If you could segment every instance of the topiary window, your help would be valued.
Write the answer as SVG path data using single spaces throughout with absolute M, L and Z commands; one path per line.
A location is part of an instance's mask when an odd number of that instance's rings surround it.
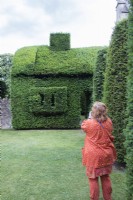
M 67 87 L 38 87 L 30 89 L 29 94 L 29 106 L 30 112 L 32 112 L 36 114 L 38 113 L 42 113 L 44 116 L 45 114 L 47 115 L 64 113 L 67 109 Z

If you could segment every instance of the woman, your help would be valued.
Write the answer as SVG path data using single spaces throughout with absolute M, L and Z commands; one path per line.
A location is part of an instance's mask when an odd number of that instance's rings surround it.
M 112 135 L 112 129 L 113 129 L 111 120 L 107 115 L 107 108 L 105 104 L 101 102 L 95 102 L 92 107 L 91 115 L 91 119 L 84 120 L 81 125 L 82 130 L 86 133 L 86 135 L 84 143 L 84 147 L 82 150 L 82 162 L 85 167 L 86 165 L 86 173 L 88 177 L 90 188 L 90 200 L 98 200 L 99 198 L 99 188 L 98 177 L 100 177 L 102 186 L 102 189 L 104 200 L 112 200 L 111 196 L 112 190 L 111 183 L 109 175 L 111 173 L 113 164 L 116 159 L 116 153 L 115 148 L 113 143 L 114 139 Z

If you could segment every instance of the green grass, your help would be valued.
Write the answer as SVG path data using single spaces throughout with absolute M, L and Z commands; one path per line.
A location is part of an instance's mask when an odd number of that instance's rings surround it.
M 0 130 L 1 140 L 2 157 L 1 168 L 1 200 L 89 200 L 89 194 L 88 181 L 85 173 L 85 169 L 81 163 L 81 149 L 83 145 L 84 141 L 84 134 L 79 130 L 30 130 L 24 131 L 4 130 Z M 113 200 L 126 200 L 125 181 L 125 173 L 115 170 L 111 175 L 113 186 Z

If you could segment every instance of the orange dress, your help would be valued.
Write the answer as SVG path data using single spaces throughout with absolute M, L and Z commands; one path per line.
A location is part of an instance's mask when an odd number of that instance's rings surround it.
M 93 119 L 88 119 L 83 121 L 81 125 L 81 127 L 86 134 L 85 140 L 84 143 L 84 148 L 82 148 L 82 163 L 85 167 L 86 165 L 86 171 L 87 175 L 89 178 L 93 178 L 107 174 L 111 173 L 112 169 L 112 165 L 116 159 L 116 151 L 113 143 L 114 139 L 112 132 L 113 127 L 112 126 L 112 122 L 110 118 L 107 119 L 107 120 L 102 123 L 99 123 L 97 120 Z

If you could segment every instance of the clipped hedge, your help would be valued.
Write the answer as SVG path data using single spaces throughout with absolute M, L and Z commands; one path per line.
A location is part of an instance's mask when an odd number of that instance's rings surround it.
M 92 85 L 93 67 L 94 67 L 97 55 L 97 52 L 101 47 L 86 48 L 65 50 L 51 50 L 51 46 L 38 46 L 34 47 L 29 47 L 23 48 L 17 51 L 14 57 L 12 72 L 12 87 L 11 99 L 12 111 L 12 124 L 15 129 L 22 129 L 55 128 L 80 128 L 80 116 L 83 110 L 81 104 L 84 92 L 86 100 L 86 112 L 88 112 L 89 105 L 91 100 L 90 99 L 92 92 Z
M 92 76 L 84 78 L 80 77 L 79 78 L 71 77 L 47 77 L 38 77 L 34 78 L 30 77 L 24 78 L 26 77 L 17 77 L 12 79 L 12 108 L 13 118 L 12 122 L 15 129 L 51 128 L 79 128 L 80 116 L 81 112 L 80 103 L 80 99 L 81 93 L 85 90 L 92 92 Z
M 54 34 L 56 33 L 51 33 L 50 36 L 50 46 L 51 50 L 59 51 L 64 50 L 70 50 L 70 34 L 68 33 L 58 33 Z
M 104 74 L 106 66 L 106 60 L 107 52 L 108 48 L 106 48 L 108 47 L 104 48 L 98 51 L 97 61 L 96 62 L 96 66 L 94 70 L 93 81 L 93 99 L 94 103 L 96 101 L 102 101 L 103 93 L 103 88 L 104 78 Z
M 63 113 L 67 111 L 67 87 L 40 87 L 35 88 L 31 88 L 30 91 L 29 104 L 30 111 L 34 113 L 39 115 L 41 112 L 41 114 L 50 115 L 55 115 Z M 41 103 L 40 101 L 41 99 Z
M 99 51 L 102 47 L 75 48 L 65 51 L 51 51 L 50 47 L 48 46 L 34 46 L 32 47 L 25 47 L 20 49 L 15 53 L 14 62 L 12 70 L 12 76 L 23 75 L 29 76 L 30 75 L 40 75 L 38 76 L 44 75 L 44 74 L 48 76 L 51 75 L 58 75 L 56 74 L 65 75 L 77 75 L 82 73 L 83 74 L 89 74 L 89 73 L 93 74 L 93 70 L 95 65 L 98 49 Z
M 116 25 L 112 35 L 111 41 L 108 52 L 107 61 L 107 66 L 105 72 L 104 93 L 103 101 L 106 103 L 109 109 L 109 114 L 112 119 L 114 127 L 115 143 L 117 151 L 118 157 L 118 162 L 124 162 L 124 158 L 125 152 L 124 144 L 125 138 L 123 132 L 124 127 L 125 129 L 125 120 L 126 100 L 126 92 L 127 72 L 127 27 L 127 20 L 123 20 L 117 24 Z
M 133 0 L 130 0 L 130 9 L 128 23 L 128 65 L 127 90 L 127 125 L 125 131 L 124 131 L 126 138 L 125 146 L 126 150 L 126 156 L 125 158 L 127 166 L 127 200 L 132 200 L 133 198 Z
M 30 46 L 32 47 L 24 47 L 18 50 L 15 54 L 13 58 L 13 65 L 11 74 L 12 76 L 16 76 L 21 74 L 27 75 L 31 75 L 33 74 L 36 56 L 37 48 L 39 47 L 35 46 Z

